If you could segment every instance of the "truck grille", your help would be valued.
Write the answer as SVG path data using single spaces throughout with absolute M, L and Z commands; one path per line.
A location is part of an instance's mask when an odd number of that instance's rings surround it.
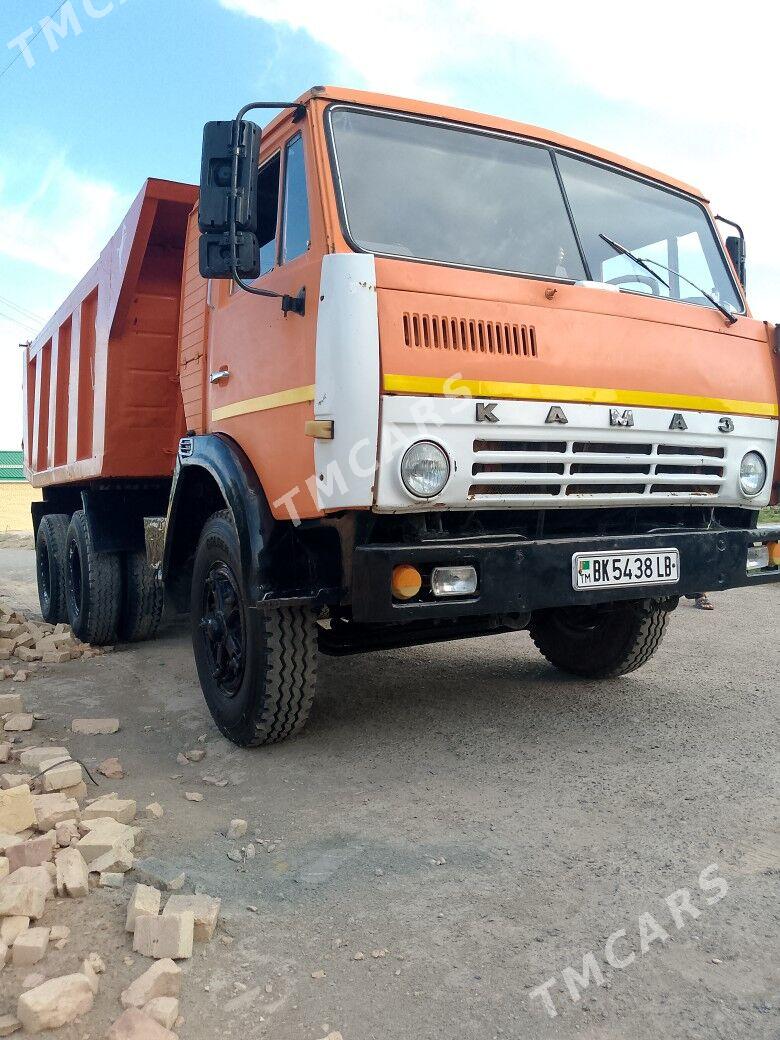
M 708 446 L 684 446 L 656 441 L 595 441 L 477 439 L 473 443 L 472 483 L 468 492 L 471 499 L 484 496 L 609 498 L 613 496 L 638 495 L 645 497 L 676 495 L 715 499 L 724 480 L 724 448 Z
M 403 332 L 405 345 L 410 348 L 459 351 L 470 353 L 503 355 L 509 357 L 519 357 L 534 358 L 538 357 L 536 329 L 529 325 L 460 317 L 451 317 L 425 314 L 406 311 L 403 315 Z

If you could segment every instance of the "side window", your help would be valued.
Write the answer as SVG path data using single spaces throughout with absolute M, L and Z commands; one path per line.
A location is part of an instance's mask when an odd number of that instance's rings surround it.
M 276 260 L 276 242 L 280 173 L 280 154 L 278 153 L 259 170 L 259 224 L 260 270 L 262 276 L 274 268 Z
M 310 244 L 310 229 L 303 146 L 302 137 L 298 135 L 288 143 L 286 151 L 282 259 L 282 263 L 292 260 L 306 252 Z

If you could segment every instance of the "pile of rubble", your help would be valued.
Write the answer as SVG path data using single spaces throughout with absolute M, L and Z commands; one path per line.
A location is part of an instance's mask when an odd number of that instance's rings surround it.
M 16 665 L 16 669 L 0 664 L 0 680 L 9 678 L 20 682 L 25 681 L 38 665 L 60 665 L 74 659 L 88 659 L 108 652 L 111 647 L 94 647 L 79 640 L 68 625 L 63 623 L 55 625 L 29 620 L 21 611 L 13 611 L 0 604 L 0 662 L 9 662 Z
M 136 953 L 157 961 L 120 995 L 123 1011 L 109 1031 L 107 1040 L 177 1040 L 171 1029 L 181 1021 L 179 1014 L 181 972 L 175 961 L 192 957 L 193 943 L 210 941 L 217 924 L 221 901 L 206 895 L 171 894 L 163 907 L 163 892 L 183 887 L 184 876 L 164 878 L 152 869 L 155 860 L 137 861 L 133 855 L 139 835 L 136 801 L 110 792 L 89 800 L 82 767 L 63 746 L 20 746 L 19 733 L 32 729 L 34 716 L 26 712 L 19 694 L 0 694 L 0 761 L 8 771 L 0 774 L 0 973 L 6 964 L 31 968 L 42 962 L 51 946 L 61 949 L 68 941 L 69 929 L 53 920 L 63 900 L 85 900 L 98 888 L 122 889 L 126 874 L 134 870 L 140 881 L 158 880 L 159 887 L 137 882 L 127 905 L 125 930 Z M 46 980 L 36 975 L 26 977 L 13 1014 L 0 1012 L 0 1038 L 24 1027 L 30 1034 L 58 1028 L 86 1015 L 92 1008 L 106 966 L 98 953 L 93 951 L 72 974 Z M 82 733 L 114 733 L 120 728 L 118 719 L 74 719 L 71 730 Z M 121 763 L 109 758 L 99 766 L 103 775 L 122 776 Z M 148 818 L 159 818 L 163 809 L 156 802 L 146 808 Z

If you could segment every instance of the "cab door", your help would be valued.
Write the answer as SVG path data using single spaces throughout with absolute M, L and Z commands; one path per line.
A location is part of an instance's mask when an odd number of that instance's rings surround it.
M 280 298 L 254 296 L 228 282 L 220 284 L 211 335 L 208 410 L 211 431 L 226 433 L 241 446 L 253 464 L 273 510 L 279 518 L 290 518 L 290 500 L 297 515 L 305 517 L 319 513 L 312 495 L 314 467 L 313 440 L 305 434 L 305 422 L 313 417 L 316 320 L 324 235 L 315 166 L 311 153 L 309 126 L 286 123 L 286 136 L 276 132 L 264 146 L 259 173 L 261 216 L 261 275 L 252 283 L 255 288 L 293 296 L 305 291 L 305 314 L 283 313 Z

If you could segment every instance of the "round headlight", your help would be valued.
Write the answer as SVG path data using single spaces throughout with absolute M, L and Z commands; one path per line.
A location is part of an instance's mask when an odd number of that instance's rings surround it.
M 740 469 L 740 486 L 744 495 L 748 497 L 755 497 L 760 493 L 766 484 L 767 476 L 767 465 L 762 456 L 756 452 L 749 452 L 743 458 Z
M 409 447 L 403 456 L 400 470 L 402 480 L 408 492 L 416 497 L 428 499 L 438 495 L 446 485 L 450 474 L 450 463 L 446 452 L 436 443 L 429 441 L 419 441 Z

